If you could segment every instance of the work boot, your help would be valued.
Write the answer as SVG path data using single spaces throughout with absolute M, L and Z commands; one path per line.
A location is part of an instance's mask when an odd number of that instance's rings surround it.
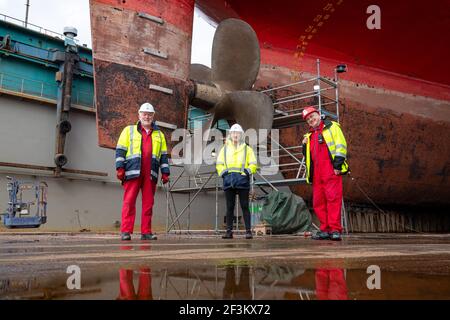
M 126 232 L 122 233 L 121 234 L 121 240 L 123 241 L 127 241 L 131 240 L 131 236 L 130 233 Z
M 149 234 L 141 234 L 141 240 L 157 240 L 157 236 L 151 233 L 147 233 Z
M 232 239 L 233 237 L 233 233 L 234 232 L 230 231 L 227 230 L 225 234 L 225 235 L 222 236 L 222 239 Z
M 245 235 L 245 239 L 252 239 L 253 237 L 252 232 L 251 230 L 247 230 Z
M 316 233 L 311 237 L 313 240 L 330 240 L 330 234 L 328 232 L 324 232 L 321 231 Z
M 341 235 L 339 232 L 335 231 L 333 232 L 332 232 L 330 236 L 331 238 L 331 240 L 336 241 L 340 241 L 342 240 Z

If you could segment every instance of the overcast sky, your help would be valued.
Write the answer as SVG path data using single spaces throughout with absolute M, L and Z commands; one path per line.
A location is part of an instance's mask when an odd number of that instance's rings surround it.
M 58 33 L 62 33 L 65 26 L 73 26 L 77 28 L 78 32 L 78 38 L 81 44 L 86 44 L 91 47 L 90 19 L 89 12 L 89 0 L 30 0 L 30 4 L 28 22 Z M 195 12 L 194 17 L 194 22 L 192 52 L 191 63 L 201 63 L 210 66 L 212 41 L 215 29 Z M 0 13 L 21 20 L 25 20 L 26 0 L 0 0 Z

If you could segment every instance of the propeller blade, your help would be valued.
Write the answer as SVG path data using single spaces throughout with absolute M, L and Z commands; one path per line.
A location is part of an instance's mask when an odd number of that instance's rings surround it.
M 190 79 L 200 83 L 207 84 L 211 84 L 212 82 L 211 69 L 208 67 L 204 65 L 200 64 L 191 64 L 190 67 L 190 73 L 189 75 Z
M 212 51 L 212 81 L 223 91 L 251 90 L 258 74 L 260 65 L 260 51 L 258 39 L 254 31 L 251 26 L 242 20 L 232 18 L 222 21 L 218 26 L 214 36 Z
M 216 105 L 215 110 L 214 118 L 219 119 L 235 120 L 238 123 L 246 130 L 251 128 L 256 129 L 265 129 L 269 130 L 272 128 L 274 108 L 273 107 L 272 100 L 264 93 L 252 91 L 234 91 L 226 94 L 220 102 Z

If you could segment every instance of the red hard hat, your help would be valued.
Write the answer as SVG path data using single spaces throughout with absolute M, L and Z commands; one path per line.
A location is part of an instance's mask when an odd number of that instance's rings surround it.
M 319 111 L 313 107 L 306 107 L 302 112 L 303 119 L 305 120 L 308 116 L 309 115 L 314 112 L 320 113 L 319 112 Z

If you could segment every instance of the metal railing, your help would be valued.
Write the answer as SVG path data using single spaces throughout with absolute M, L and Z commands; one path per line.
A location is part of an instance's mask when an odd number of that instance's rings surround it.
M 272 88 L 260 91 L 271 97 L 275 109 L 274 120 L 279 117 L 294 116 L 300 117 L 304 107 L 309 106 L 317 107 L 320 113 L 339 121 L 338 81 L 336 72 L 332 81 L 320 75 L 320 60 L 317 60 L 316 65 L 317 71 L 317 75 L 311 78 Z M 326 95 L 329 91 L 330 95 Z
M 44 35 L 52 37 L 60 40 L 64 40 L 66 38 L 64 35 L 54 31 L 49 30 L 40 26 L 27 22 L 24 21 L 10 16 L 0 13 L 0 19 L 6 22 L 7 22 L 18 25 L 25 28 L 38 32 Z M 74 39 L 75 43 L 79 46 L 79 41 L 78 39 Z
M 57 101 L 58 89 L 58 85 L 54 83 L 50 83 L 26 78 L 20 76 L 7 73 L 0 73 L 0 89 L 6 90 L 52 100 Z M 76 89 L 72 91 L 71 102 L 74 104 L 89 107 L 94 107 L 94 93 Z
M 265 170 L 278 169 L 276 173 L 280 173 L 295 172 L 294 179 L 305 179 L 306 173 L 306 166 L 302 151 L 302 145 L 296 146 L 286 147 L 282 146 L 278 141 L 272 140 L 278 149 L 273 149 L 270 151 L 279 154 L 277 155 L 271 154 L 270 157 L 275 162 L 274 164 L 262 165 L 260 167 L 260 176 L 268 176 L 268 174 L 264 174 Z M 261 151 L 258 154 L 259 159 L 261 156 Z M 283 158 L 287 158 L 286 160 L 280 161 Z
M 195 232 L 201 231 L 220 232 L 219 227 L 218 196 L 218 192 L 222 187 L 214 167 L 214 169 L 203 172 L 199 172 L 193 176 L 187 175 L 184 169 L 173 182 L 172 182 L 166 187 L 164 187 L 166 192 L 166 232 Z M 191 206 L 201 192 L 213 191 L 215 194 L 215 225 L 214 230 L 190 230 Z M 187 203 L 181 211 L 178 210 L 173 197 L 174 193 L 183 193 L 188 196 Z M 179 219 L 186 214 L 186 229 L 183 228 Z

